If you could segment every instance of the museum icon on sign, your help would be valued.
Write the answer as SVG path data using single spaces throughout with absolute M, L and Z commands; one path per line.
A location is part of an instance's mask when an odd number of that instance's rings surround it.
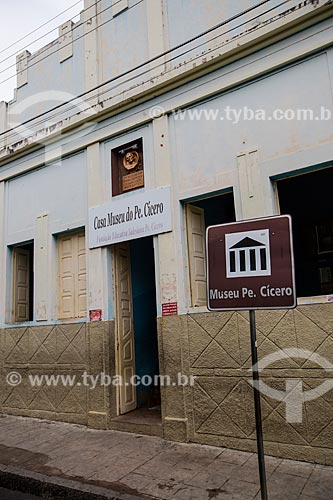
M 268 228 L 263 230 L 259 230 L 242 232 L 226 234 L 225 239 L 226 263 L 226 278 L 258 276 L 271 276 L 271 270 L 270 245 L 269 232 Z

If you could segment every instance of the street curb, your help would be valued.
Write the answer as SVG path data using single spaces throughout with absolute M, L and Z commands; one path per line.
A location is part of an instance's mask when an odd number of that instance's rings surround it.
M 121 493 L 114 490 L 92 485 L 82 483 L 72 480 L 49 476 L 42 474 L 33 472 L 22 468 L 10 466 L 5 466 L 0 464 L 0 487 L 42 497 L 45 500 L 140 500 L 150 498 L 146 496 L 137 496 L 125 493 Z

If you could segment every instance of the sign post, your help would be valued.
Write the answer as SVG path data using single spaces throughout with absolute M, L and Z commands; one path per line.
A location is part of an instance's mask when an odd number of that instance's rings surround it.
M 212 311 L 249 310 L 254 398 L 257 444 L 261 494 L 262 500 L 268 500 L 262 425 L 261 402 L 259 388 L 259 373 L 256 331 L 255 310 L 260 309 L 293 309 L 296 305 L 293 251 L 291 228 L 291 217 L 286 215 L 213 226 L 208 227 L 206 235 L 207 259 L 207 289 L 208 309 Z
M 252 365 L 252 370 L 254 386 L 254 400 L 255 412 L 256 432 L 258 456 L 259 472 L 261 492 L 262 500 L 268 500 L 265 462 L 262 422 L 261 403 L 260 392 L 255 389 L 256 383 L 259 384 L 259 372 L 257 368 L 258 364 L 257 341 L 256 334 L 255 310 L 249 310 L 250 322 L 251 343 Z

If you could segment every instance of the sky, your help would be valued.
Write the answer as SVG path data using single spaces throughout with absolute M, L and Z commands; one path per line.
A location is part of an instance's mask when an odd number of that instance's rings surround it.
M 28 50 L 32 53 L 58 37 L 58 28 L 61 24 L 70 19 L 78 20 L 77 16 L 83 8 L 83 0 L 0 0 L 1 10 L 0 53 L 0 100 L 10 101 L 13 97 L 13 91 L 16 85 L 16 70 L 15 66 L 16 62 L 16 55 L 24 50 Z M 17 43 L 17 41 L 42 25 L 50 21 L 50 22 L 32 34 Z M 62 12 L 69 9 L 51 22 L 50 20 Z M 47 35 L 38 41 L 36 39 L 41 37 Z M 52 30 L 52 33 L 46 34 Z

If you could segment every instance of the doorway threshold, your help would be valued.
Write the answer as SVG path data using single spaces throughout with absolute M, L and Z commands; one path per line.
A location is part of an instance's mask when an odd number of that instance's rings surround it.
M 128 413 L 116 417 L 111 420 L 111 428 L 115 430 L 135 433 L 139 434 L 163 437 L 161 411 L 160 407 L 156 407 L 152 408 L 138 408 Z

